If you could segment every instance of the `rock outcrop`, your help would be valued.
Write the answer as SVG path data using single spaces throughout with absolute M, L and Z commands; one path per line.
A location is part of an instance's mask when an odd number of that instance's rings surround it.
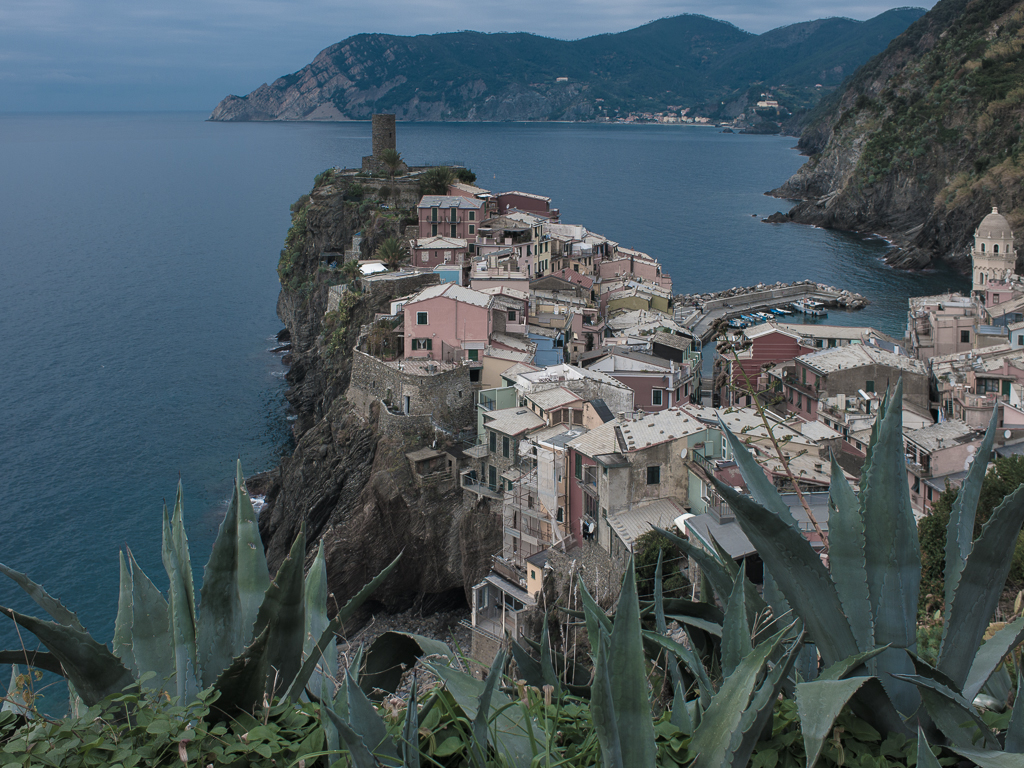
M 364 232 L 363 247 L 372 251 L 374 238 L 386 236 L 388 227 L 401 228 L 407 221 L 382 220 L 377 190 L 389 181 L 328 172 L 319 176 L 316 188 L 293 206 L 293 222 L 279 268 L 282 288 L 277 308 L 291 338 L 288 398 L 297 415 L 294 425 L 295 449 L 261 484 L 267 500 L 258 520 L 271 569 L 276 571 L 301 525 L 306 524 L 310 557 L 322 541 L 326 552 L 329 588 L 338 607 L 402 551 L 401 565 L 374 596 L 376 603 L 394 611 L 416 606 L 441 607 L 464 603 L 466 588 L 488 572 L 491 554 L 500 548 L 500 519 L 456 487 L 417 484 L 405 455 L 431 441 L 435 435 L 377 430 L 377 410 L 366 420 L 356 414 L 346 397 L 352 367 L 352 351 L 361 326 L 373 320 L 375 312 L 388 312 L 392 289 L 348 293 L 340 310 L 326 314 L 329 287 L 343 282 L 338 270 L 330 268 L 322 255 L 350 248 L 354 232 Z M 404 205 L 419 198 L 415 182 L 398 178 L 395 183 L 398 200 Z
M 1020 130 L 1024 116 L 1024 45 L 1024 4 L 1007 0 L 942 0 L 851 79 L 845 89 L 823 106 L 817 119 L 803 132 L 798 147 L 811 158 L 790 180 L 769 195 L 800 201 L 788 214 L 771 218 L 838 229 L 882 234 L 898 246 L 889 263 L 903 268 L 923 268 L 939 257 L 964 270 L 969 269 L 969 249 L 974 228 L 993 205 L 998 205 L 1015 228 L 1024 224 L 1024 161 Z

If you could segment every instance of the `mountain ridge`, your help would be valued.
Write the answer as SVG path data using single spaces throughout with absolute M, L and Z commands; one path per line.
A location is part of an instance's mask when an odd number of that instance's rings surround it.
M 365 119 L 375 112 L 392 112 L 401 120 L 583 120 L 614 119 L 633 112 L 686 108 L 736 118 L 763 89 L 777 87 L 792 112 L 807 107 L 825 90 L 834 87 L 923 13 L 923 8 L 896 8 L 863 22 L 835 17 L 790 25 L 756 36 L 729 23 L 694 14 L 662 18 L 629 30 L 567 41 L 526 33 L 453 32 L 411 36 L 359 33 L 324 49 L 306 66 L 242 96 L 229 95 L 214 109 L 211 121 Z M 813 65 L 800 69 L 800 56 Z

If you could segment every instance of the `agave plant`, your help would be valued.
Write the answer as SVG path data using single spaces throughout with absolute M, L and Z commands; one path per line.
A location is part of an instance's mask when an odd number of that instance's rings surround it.
M 90 706 L 133 685 L 167 693 L 181 702 L 193 700 L 200 690 L 212 687 L 219 693 L 217 707 L 224 712 L 249 711 L 266 696 L 284 695 L 296 699 L 309 684 L 317 694 L 326 690 L 332 661 L 336 663 L 335 634 L 397 565 L 397 558 L 328 621 L 325 559 L 322 544 L 306 579 L 302 576 L 306 539 L 303 527 L 275 577 L 271 581 L 251 501 L 245 489 L 239 461 L 232 500 L 216 537 L 197 604 L 182 510 L 182 492 L 180 482 L 172 514 L 163 513 L 162 559 L 169 581 L 168 595 L 162 595 L 129 552 L 120 556 L 120 587 L 112 648 L 98 642 L 83 628 L 76 615 L 26 576 L 0 564 L 0 571 L 10 577 L 52 618 L 50 622 L 0 606 L 0 610 L 46 645 L 48 652 L 2 651 L 0 663 L 26 662 L 66 677 L 75 693 Z
M 914 724 L 978 762 L 978 751 L 998 755 L 1001 748 L 1015 753 L 1024 739 L 1024 714 L 1015 717 L 1001 746 L 972 703 L 1009 652 L 1024 640 L 1024 618 L 1012 622 L 981 644 L 1009 570 L 1015 541 L 1024 521 L 1024 485 L 1006 498 L 972 542 L 975 511 L 997 427 L 995 415 L 956 500 L 947 531 L 944 631 L 936 668 L 932 668 L 916 656 L 916 625 L 921 563 L 915 522 L 910 503 L 902 441 L 902 382 L 881 401 L 864 467 L 860 494 L 854 493 L 834 459 L 832 465 L 829 565 L 825 565 L 803 536 L 783 500 L 740 440 L 722 425 L 750 492 L 750 497 L 712 479 L 766 566 L 765 594 L 775 613 L 790 611 L 803 622 L 826 668 L 836 668 L 860 660 L 846 681 L 825 676 L 795 686 L 808 750 L 815 759 L 834 719 L 846 704 L 884 733 L 897 732 L 912 736 Z M 724 627 L 733 608 L 724 580 L 730 569 L 729 559 L 667 534 L 699 563 L 716 593 L 727 606 Z

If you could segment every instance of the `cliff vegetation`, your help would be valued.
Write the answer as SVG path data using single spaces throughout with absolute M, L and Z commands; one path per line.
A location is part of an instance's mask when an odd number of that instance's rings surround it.
M 1024 223 L 1024 209 L 1021 125 L 1024 114 L 1024 3 L 1007 0 L 943 0 L 854 75 L 844 88 L 822 104 L 801 137 L 799 148 L 812 156 L 797 174 L 771 195 L 803 201 L 786 216 L 772 217 L 846 230 L 876 232 L 891 238 L 900 248 L 890 259 L 895 266 L 925 268 L 936 256 L 966 269 L 973 230 L 994 204 L 1017 229 Z

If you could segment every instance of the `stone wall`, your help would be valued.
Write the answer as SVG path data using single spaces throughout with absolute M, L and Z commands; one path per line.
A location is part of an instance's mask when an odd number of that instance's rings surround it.
M 379 158 L 385 149 L 396 149 L 396 118 L 394 114 L 374 114 L 371 119 L 372 131 L 372 156 Z
M 382 400 L 389 403 L 397 410 L 405 410 L 405 397 L 409 398 L 408 416 L 404 415 L 396 418 L 423 417 L 445 432 L 455 433 L 475 427 L 476 415 L 474 406 L 476 387 L 469 379 L 470 369 L 467 365 L 429 375 L 425 375 L 399 370 L 395 364 L 387 364 L 364 352 L 354 349 L 351 378 L 347 397 L 364 418 L 369 418 L 373 403 Z

